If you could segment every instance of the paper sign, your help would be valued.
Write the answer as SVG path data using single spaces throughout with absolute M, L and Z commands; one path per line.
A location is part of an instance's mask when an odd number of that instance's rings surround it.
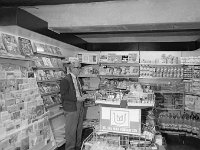
M 119 108 L 105 107 L 101 107 L 100 126 L 100 130 L 107 132 L 123 133 L 128 134 L 141 134 L 141 110 L 139 109 L 131 109 Z

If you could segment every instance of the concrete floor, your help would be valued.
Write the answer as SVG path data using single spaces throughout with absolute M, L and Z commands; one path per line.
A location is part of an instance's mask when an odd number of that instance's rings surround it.
M 167 149 L 165 150 L 200 150 L 200 139 L 198 139 L 191 137 L 181 137 L 173 135 L 168 135 L 165 134 L 163 135 L 166 139 L 167 145 Z M 83 135 L 84 138 L 88 136 L 86 135 L 89 135 L 91 131 L 89 130 L 84 130 Z M 65 149 L 64 145 L 57 150 L 63 150 Z

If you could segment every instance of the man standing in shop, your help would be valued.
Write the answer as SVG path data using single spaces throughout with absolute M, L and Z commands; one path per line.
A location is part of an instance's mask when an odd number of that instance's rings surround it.
M 79 77 L 78 76 L 80 72 L 80 63 L 77 61 L 75 61 L 70 63 L 68 68 L 69 70 L 69 74 L 65 75 L 67 76 L 61 80 L 60 85 L 61 97 L 63 108 L 65 112 L 66 122 L 65 131 L 66 139 L 65 150 L 80 150 L 81 146 L 82 131 L 83 119 L 84 110 L 83 103 L 84 100 L 86 95 L 82 95 L 82 92 L 80 83 L 77 77 Z

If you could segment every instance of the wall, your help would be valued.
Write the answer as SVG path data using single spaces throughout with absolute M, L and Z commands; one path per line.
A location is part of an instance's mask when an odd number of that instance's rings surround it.
M 59 47 L 61 49 L 62 53 L 65 57 L 73 56 L 77 53 L 79 52 L 83 52 L 86 51 L 82 49 L 65 43 L 59 41 L 48 37 L 28 30 L 17 26 L 0 26 L 0 32 L 2 32 L 9 33 L 14 35 L 23 37 L 31 40 L 32 41 L 41 42 L 39 43 L 44 43 L 55 46 Z

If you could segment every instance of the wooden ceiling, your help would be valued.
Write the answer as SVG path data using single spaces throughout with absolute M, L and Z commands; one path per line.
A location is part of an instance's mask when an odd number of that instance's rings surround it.
M 31 6 L 46 5 L 53 5 L 66 4 L 85 3 L 98 2 L 113 1 L 118 1 L 116 0 L 0 0 L 0 6 Z

